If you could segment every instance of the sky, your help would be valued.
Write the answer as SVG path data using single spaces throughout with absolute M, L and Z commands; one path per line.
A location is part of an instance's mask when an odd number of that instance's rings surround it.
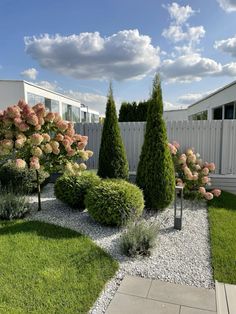
M 109 83 L 112 80 L 117 109 L 123 101 L 143 101 L 150 96 L 153 77 L 158 72 L 161 77 L 165 110 L 183 108 L 236 79 L 236 0 L 177 0 L 173 2 L 165 0 L 57 0 L 0 0 L 0 79 L 26 80 L 42 86 L 71 96 L 104 114 Z

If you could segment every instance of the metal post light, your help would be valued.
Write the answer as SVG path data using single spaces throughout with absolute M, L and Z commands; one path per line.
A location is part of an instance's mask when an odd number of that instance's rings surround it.
M 175 189 L 175 193 L 174 210 L 174 228 L 180 230 L 181 230 L 182 226 L 182 222 L 183 208 L 183 187 L 179 186 L 176 186 Z M 177 194 L 180 193 L 180 206 L 181 207 L 177 208 Z

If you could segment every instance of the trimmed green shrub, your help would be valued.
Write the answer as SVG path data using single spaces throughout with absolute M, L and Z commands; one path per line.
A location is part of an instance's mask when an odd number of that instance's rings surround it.
M 22 193 L 32 193 L 36 191 L 37 189 L 36 175 L 36 171 L 31 169 L 26 168 L 24 169 L 19 169 L 16 167 L 14 162 L 10 161 L 1 166 L 0 169 L 0 183 L 2 187 L 11 188 L 14 192 L 19 192 L 19 188 Z M 40 170 L 39 171 L 39 180 L 41 185 L 46 182 L 46 178 L 49 176 L 47 172 Z
M 63 175 L 57 179 L 54 186 L 54 190 L 56 197 L 73 208 L 81 210 L 85 209 L 84 199 L 86 194 L 89 189 L 98 184 L 101 180 L 95 173 L 87 171 L 83 171 L 80 176 L 71 176 Z
M 91 188 L 86 195 L 85 202 L 87 210 L 94 220 L 104 225 L 119 226 L 126 224 L 129 220 L 140 216 L 142 213 L 144 207 L 144 203 L 142 191 L 136 186 L 123 180 L 114 180 L 108 179 L 103 181 L 98 185 Z
M 28 200 L 26 196 L 18 194 L 10 190 L 4 189 L 2 189 L 0 193 L 0 219 L 6 220 L 10 220 L 24 217 L 25 215 L 29 210 Z
M 128 227 L 123 233 L 121 237 L 120 244 L 122 252 L 126 255 L 133 257 L 137 255 L 147 256 L 151 256 L 151 249 L 155 247 L 158 233 L 159 231 L 159 225 L 156 223 L 149 223 L 145 220 L 140 220 L 142 221 L 135 222 L 128 226 Z
M 145 136 L 137 171 L 136 183 L 143 190 L 144 194 L 146 208 L 153 209 L 162 209 L 169 205 L 173 199 L 175 184 L 175 175 L 173 161 L 168 146 L 166 126 L 162 116 L 163 114 L 163 106 L 161 86 L 160 80 L 157 74 L 154 79 L 153 86 L 152 96 L 149 103 Z
M 110 87 L 106 109 L 106 115 L 103 127 L 101 143 L 99 154 L 98 175 L 102 178 L 113 178 L 128 179 L 128 163 L 124 146 L 121 136 L 117 118 L 115 103 L 113 97 L 112 87 Z

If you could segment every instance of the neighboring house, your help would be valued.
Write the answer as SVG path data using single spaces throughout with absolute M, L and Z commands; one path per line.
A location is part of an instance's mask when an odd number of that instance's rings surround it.
M 191 105 L 187 108 L 188 116 L 189 120 L 217 120 L 232 119 L 236 119 L 236 81 L 233 82 L 219 89 L 200 100 Z
M 19 99 L 25 100 L 28 104 L 32 106 L 39 102 L 43 103 L 51 111 L 60 113 L 63 119 L 68 121 L 79 122 L 99 122 L 99 112 L 93 110 L 89 108 L 85 105 L 80 103 L 80 101 L 59 93 L 47 89 L 26 81 L 20 80 L 0 80 L 0 109 L 6 109 L 7 106 L 12 105 L 17 103 Z
M 163 116 L 166 121 L 179 121 L 188 120 L 187 109 L 178 109 L 174 110 L 168 110 L 164 111 Z

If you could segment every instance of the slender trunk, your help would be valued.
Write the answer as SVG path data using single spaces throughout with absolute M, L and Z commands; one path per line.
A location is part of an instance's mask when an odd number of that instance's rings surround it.
M 36 171 L 37 185 L 38 200 L 38 211 L 41 211 L 42 207 L 41 209 L 41 193 L 40 186 L 39 177 L 39 173 L 37 169 Z

